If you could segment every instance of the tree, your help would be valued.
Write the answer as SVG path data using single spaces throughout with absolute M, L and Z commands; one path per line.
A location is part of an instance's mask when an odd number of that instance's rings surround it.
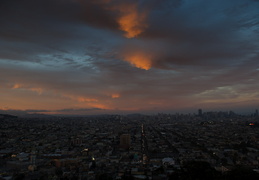
M 212 168 L 208 162 L 198 161 L 191 161 L 184 163 L 184 164 L 180 170 L 177 170 L 169 176 L 169 179 L 180 180 L 215 180 L 219 178 L 220 177 L 220 173 L 218 172 L 213 168 Z
M 259 174 L 255 172 L 251 169 L 245 167 L 239 166 L 238 166 L 231 171 L 227 172 L 226 176 L 225 174 L 225 179 L 232 180 L 245 180 L 243 179 L 252 180 L 258 180 L 259 178 Z
M 21 180 L 25 179 L 25 174 L 21 173 L 16 175 L 15 174 L 14 180 Z
M 56 168 L 55 171 L 56 176 L 60 178 L 61 178 L 61 177 L 63 174 L 63 172 L 61 168 Z

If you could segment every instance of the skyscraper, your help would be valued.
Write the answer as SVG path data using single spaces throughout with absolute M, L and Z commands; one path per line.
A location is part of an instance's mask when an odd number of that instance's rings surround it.
M 201 118 L 202 114 L 202 109 L 198 109 L 198 116 L 200 116 Z
M 34 150 L 31 152 L 30 159 L 32 165 L 36 165 L 36 152 Z
M 130 148 L 131 141 L 131 137 L 130 134 L 122 134 L 120 137 L 120 147 L 126 149 Z

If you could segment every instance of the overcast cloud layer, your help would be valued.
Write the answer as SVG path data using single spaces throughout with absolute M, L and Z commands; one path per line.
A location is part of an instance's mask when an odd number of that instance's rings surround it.
M 163 0 L 12 0 L 0 0 L 0 110 L 22 110 L 30 113 L 69 114 L 88 114 L 134 112 L 172 112 L 198 109 L 253 110 L 259 107 L 259 10 L 259 0 Z

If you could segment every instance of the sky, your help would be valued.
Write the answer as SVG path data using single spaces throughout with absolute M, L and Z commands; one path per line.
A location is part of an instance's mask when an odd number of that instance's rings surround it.
M 0 0 L 0 112 L 21 111 L 29 113 L 62 114 L 94 114 L 117 113 L 145 113 L 195 111 L 200 108 L 207 110 L 224 110 L 253 111 L 259 107 L 259 0 L 123 0 Z

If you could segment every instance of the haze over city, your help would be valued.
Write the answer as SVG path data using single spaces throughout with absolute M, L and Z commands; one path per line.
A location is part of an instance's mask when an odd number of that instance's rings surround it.
M 19 111 L 30 113 L 57 114 L 93 114 L 116 113 L 145 113 L 191 111 L 196 111 L 200 108 L 207 110 L 237 110 L 241 112 L 253 111 L 259 108 L 259 67 L 258 63 L 259 31 L 259 0 L 215 0 L 211 1 L 201 0 L 70 0 L 0 0 L 0 112 Z

